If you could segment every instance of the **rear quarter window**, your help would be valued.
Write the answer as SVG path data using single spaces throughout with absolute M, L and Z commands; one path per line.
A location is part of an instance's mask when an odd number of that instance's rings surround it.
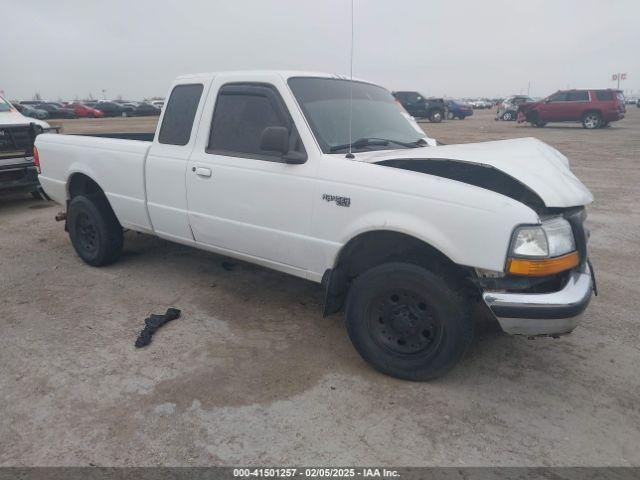
M 614 92 L 609 90 L 602 90 L 600 91 L 596 91 L 596 96 L 597 100 L 602 101 L 612 101 L 614 98 Z
M 189 142 L 195 116 L 200 100 L 203 89 L 203 84 L 186 84 L 176 86 L 173 90 L 168 101 L 158 139 L 159 143 L 163 144 L 180 145 L 185 145 Z

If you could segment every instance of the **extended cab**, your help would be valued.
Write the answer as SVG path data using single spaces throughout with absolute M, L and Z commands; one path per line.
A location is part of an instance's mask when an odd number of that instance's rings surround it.
M 562 335 L 574 329 L 593 292 L 584 224 L 586 206 L 593 196 L 571 172 L 566 156 L 534 138 L 437 147 L 383 87 L 325 74 L 278 72 L 230 72 L 179 77 L 171 89 L 153 141 L 47 134 L 37 137 L 41 183 L 50 197 L 66 207 L 66 227 L 76 252 L 87 264 L 101 266 L 117 260 L 123 247 L 123 229 L 129 229 L 255 263 L 323 284 L 325 292 L 325 315 L 344 310 L 348 333 L 358 352 L 378 370 L 401 378 L 428 379 L 442 375 L 460 360 L 473 338 L 475 325 L 471 307 L 477 303 L 497 319 L 505 333 L 527 335 Z

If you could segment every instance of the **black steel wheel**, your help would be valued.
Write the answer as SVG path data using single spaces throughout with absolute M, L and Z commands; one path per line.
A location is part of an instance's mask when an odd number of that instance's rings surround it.
M 93 255 L 99 250 L 99 238 L 96 224 L 93 221 L 86 212 L 82 211 L 77 214 L 74 224 L 75 228 L 75 237 L 79 248 L 84 252 Z
M 98 195 L 87 197 L 80 195 L 71 200 L 67 213 L 67 227 L 72 244 L 77 253 L 85 263 L 94 266 L 106 265 L 115 261 L 121 254 L 123 243 L 123 230 L 104 196 Z
M 464 354 L 473 339 L 474 324 L 471 318 L 469 301 L 461 292 L 455 279 L 441 273 L 436 273 L 414 264 L 395 262 L 390 262 L 371 268 L 357 278 L 349 290 L 345 314 L 349 336 L 360 355 L 376 369 L 394 377 L 411 380 L 428 380 L 441 376 L 454 367 Z
M 378 297 L 372 301 L 371 306 L 367 314 L 372 337 L 380 347 L 399 355 L 425 354 L 437 347 L 441 339 L 443 330 L 438 314 L 421 292 L 410 290 L 394 288 L 390 286 L 386 291 L 382 291 Z

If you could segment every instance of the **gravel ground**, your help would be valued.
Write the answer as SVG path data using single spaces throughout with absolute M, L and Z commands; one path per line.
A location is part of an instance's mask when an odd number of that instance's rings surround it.
M 85 266 L 74 253 L 61 224 L 52 219 L 61 207 L 18 194 L 0 197 L 0 441 L 0 465 L 305 465 L 496 465 L 545 466 L 640 465 L 640 372 L 639 363 L 640 259 L 640 215 L 636 206 L 640 195 L 640 110 L 630 105 L 628 118 L 604 130 L 586 131 L 576 125 L 549 125 L 544 130 L 493 120 L 493 112 L 478 112 L 466 120 L 423 125 L 430 135 L 446 143 L 535 136 L 561 149 L 570 159 L 573 169 L 596 196 L 587 221 L 591 230 L 591 255 L 599 281 L 600 295 L 592 301 L 578 330 L 564 338 L 527 340 L 485 330 L 461 364 L 445 378 L 428 383 L 403 382 L 376 373 L 361 360 L 348 340 L 341 315 L 323 319 L 319 311 L 323 293 L 316 284 L 243 263 L 226 264 L 227 259 L 128 231 L 124 256 L 118 264 L 98 269 Z M 119 131 L 154 131 L 155 119 L 67 120 L 64 132 Z M 183 317 L 162 328 L 147 349 L 137 350 L 133 344 L 146 316 L 172 306 L 182 309 Z

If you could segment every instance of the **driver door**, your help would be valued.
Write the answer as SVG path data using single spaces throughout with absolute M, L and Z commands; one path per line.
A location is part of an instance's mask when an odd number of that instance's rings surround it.
M 566 99 L 567 95 L 566 92 L 556 92 L 548 98 L 548 101 L 543 104 L 539 110 L 540 112 L 540 119 L 545 122 L 556 121 L 562 121 L 566 119 L 567 115 L 566 108 L 567 110 L 567 104 Z
M 217 84 L 213 86 L 208 108 L 215 104 L 212 117 L 208 120 L 208 139 L 193 151 L 187 166 L 187 193 L 190 224 L 196 243 L 234 256 L 249 257 L 255 261 L 302 276 L 309 266 L 309 235 L 312 215 L 313 181 L 311 158 L 301 164 L 287 164 L 280 153 L 261 149 L 262 134 L 267 127 L 286 127 L 290 133 L 290 150 L 306 153 L 293 121 L 276 87 L 272 84 L 240 82 L 222 84 L 218 79 Z

